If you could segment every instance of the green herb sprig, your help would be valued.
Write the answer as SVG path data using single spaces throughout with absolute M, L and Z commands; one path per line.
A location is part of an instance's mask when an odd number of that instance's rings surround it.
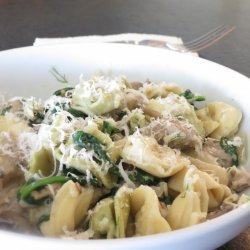
M 109 122 L 105 121 L 103 122 L 103 126 L 102 130 L 103 132 L 108 134 L 112 136 L 113 134 L 121 132 L 120 131 L 120 130 L 110 124 Z
M 64 83 L 68 83 L 68 80 L 67 80 L 65 75 L 61 75 L 63 74 L 59 73 L 58 70 L 54 67 L 53 66 L 49 72 L 55 77 L 58 82 Z
M 93 150 L 95 153 L 99 158 L 99 160 L 103 160 L 103 161 L 111 163 L 111 159 L 108 156 L 106 152 L 103 148 L 103 146 L 98 139 L 94 136 L 88 133 L 86 133 L 83 131 L 76 131 L 72 136 L 73 138 L 73 142 L 79 146 L 77 147 L 84 148 L 87 150 Z

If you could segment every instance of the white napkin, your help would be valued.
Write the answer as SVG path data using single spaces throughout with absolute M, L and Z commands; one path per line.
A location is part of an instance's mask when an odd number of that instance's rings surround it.
M 167 42 L 173 44 L 183 44 L 182 39 L 178 37 L 161 35 L 151 34 L 128 33 L 123 33 L 125 34 L 103 35 L 104 36 L 99 35 L 83 36 L 74 37 L 52 38 L 36 38 L 32 46 L 40 46 L 54 44 L 59 44 L 82 43 L 100 43 L 107 42 L 111 43 L 113 42 L 118 43 L 118 42 L 131 44 L 152 46 L 153 47 L 157 47 L 167 49 L 164 44 Z M 187 53 L 197 56 L 199 54 L 191 52 Z

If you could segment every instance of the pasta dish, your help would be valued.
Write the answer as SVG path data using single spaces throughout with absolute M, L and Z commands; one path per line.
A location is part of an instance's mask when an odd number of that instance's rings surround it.
M 148 80 L 144 82 L 129 82 L 124 76 L 116 77 L 105 75 L 96 75 L 87 81 L 81 77 L 77 86 L 67 86 L 56 91 L 45 101 L 34 98 L 15 97 L 0 103 L 0 224 L 1 228 L 53 237 L 81 239 L 125 238 L 167 232 L 191 226 L 217 217 L 249 201 L 249 196 L 240 193 L 250 186 L 250 173 L 243 167 L 245 155 L 245 139 L 243 134 L 238 131 L 242 117 L 241 111 L 236 107 L 221 101 L 205 102 L 205 96 L 196 94 L 189 90 L 184 90 L 177 84 L 164 82 L 156 83 Z

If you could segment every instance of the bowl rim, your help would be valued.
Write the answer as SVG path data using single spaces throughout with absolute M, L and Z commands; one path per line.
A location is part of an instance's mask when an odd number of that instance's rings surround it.
M 108 246 L 111 241 L 112 249 L 121 246 L 126 247 L 133 247 L 134 244 L 138 244 L 138 247 L 145 246 L 145 241 L 147 241 L 148 247 L 155 247 L 156 245 L 155 240 L 158 240 L 158 244 L 168 242 L 172 244 L 185 235 L 186 240 L 190 239 L 194 233 L 198 237 L 201 235 L 208 234 L 215 230 L 218 230 L 237 222 L 239 220 L 243 220 L 248 217 L 248 222 L 246 219 L 244 225 L 242 224 L 242 230 L 250 224 L 250 203 L 247 203 L 217 218 L 186 228 L 175 230 L 170 232 L 152 235 L 124 239 L 96 240 L 85 240 L 84 243 L 91 247 L 96 246 Z M 177 52 L 167 51 L 163 51 L 162 48 L 155 48 L 144 46 L 140 46 L 120 44 L 87 44 L 68 44 L 60 45 L 56 44 L 37 47 L 30 46 L 2 51 L 0 51 L 0 60 L 6 56 L 13 55 L 17 53 L 24 53 L 30 50 L 34 52 L 45 51 L 49 51 L 59 47 L 61 49 L 69 49 L 73 46 L 75 49 L 92 47 L 90 48 L 93 49 L 99 47 L 106 49 L 115 48 L 115 50 L 122 49 L 134 51 L 140 51 L 140 53 L 148 52 L 159 56 L 164 57 L 169 55 L 180 58 L 184 58 L 188 61 L 190 60 L 196 63 L 200 63 L 204 65 L 209 65 L 213 68 L 221 70 L 223 73 L 227 73 L 235 76 L 240 80 L 247 82 L 250 86 L 250 79 L 246 76 L 232 69 L 214 62 L 198 57 L 194 57 L 193 55 L 181 54 Z M 66 245 L 71 244 L 72 240 L 63 241 L 60 239 L 45 238 L 32 235 L 25 235 L 25 239 L 31 241 L 38 241 L 42 244 L 46 244 L 48 242 L 55 244 L 59 244 L 62 242 Z M 12 232 L 0 229 L 0 236 L 7 237 L 14 237 L 21 242 L 24 234 Z M 83 242 L 82 239 L 80 242 L 73 240 L 74 244 L 82 246 Z

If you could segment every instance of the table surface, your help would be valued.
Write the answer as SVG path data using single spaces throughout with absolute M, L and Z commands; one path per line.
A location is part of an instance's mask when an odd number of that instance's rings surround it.
M 182 37 L 185 42 L 200 35 L 221 24 L 226 24 L 235 25 L 236 29 L 230 34 L 216 44 L 200 53 L 200 56 L 207 59 L 221 64 L 231 68 L 250 77 L 250 0 L 191 0 L 187 1 L 181 0 L 0 0 L 0 50 L 4 50 L 19 47 L 32 45 L 35 37 L 57 37 L 91 35 L 96 34 L 102 35 L 106 34 L 129 33 L 148 33 L 170 35 Z M 249 229 L 237 238 L 220 248 L 221 249 L 250 249 Z

